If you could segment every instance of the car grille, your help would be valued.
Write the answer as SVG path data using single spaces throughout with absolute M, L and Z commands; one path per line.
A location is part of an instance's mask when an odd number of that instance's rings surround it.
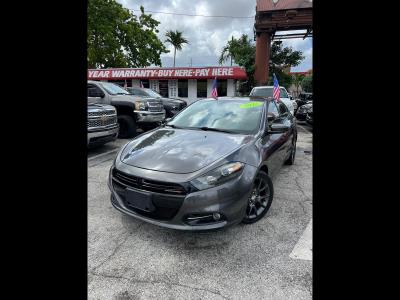
M 100 110 L 98 111 L 94 111 L 88 112 L 88 117 L 107 116 L 111 116 L 116 114 L 117 113 L 113 110 Z
M 182 196 L 186 195 L 187 193 L 184 187 L 178 184 L 155 181 L 141 178 L 123 173 L 114 169 L 113 172 L 113 180 L 114 178 L 126 186 L 146 191 L 164 194 Z
M 123 201 L 125 206 L 134 212 L 147 217 L 162 220 L 169 220 L 173 218 L 180 208 L 187 192 L 185 188 L 179 184 L 162 182 L 150 180 L 130 175 L 113 169 L 112 174 L 112 181 L 114 190 Z M 152 201 L 155 208 L 154 212 L 147 212 L 136 208 L 130 205 L 125 199 L 125 191 L 127 187 L 133 188 L 146 191 L 153 192 L 152 197 Z
M 148 101 L 148 110 L 151 112 L 162 112 L 163 110 L 163 104 L 160 102 Z
M 87 125 L 89 128 L 98 127 L 108 126 L 117 124 L 117 116 L 113 115 L 115 116 L 110 116 L 103 118 L 98 118 L 88 119 L 87 121 Z

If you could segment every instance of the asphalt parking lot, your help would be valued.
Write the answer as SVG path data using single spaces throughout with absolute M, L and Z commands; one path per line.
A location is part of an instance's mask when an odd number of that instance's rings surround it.
M 273 179 L 274 187 L 274 198 L 271 208 L 265 217 L 255 224 L 234 226 L 221 231 L 204 233 L 183 232 L 156 227 L 122 214 L 112 207 L 107 182 L 108 172 L 117 151 L 128 140 L 119 140 L 89 151 L 88 163 L 88 299 L 289 299 L 312 299 L 312 131 L 308 125 L 299 122 L 296 160 L 294 166 L 283 166 L 278 176 Z

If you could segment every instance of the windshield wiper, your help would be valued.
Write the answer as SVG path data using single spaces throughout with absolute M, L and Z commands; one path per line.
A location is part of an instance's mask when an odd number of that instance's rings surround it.
M 222 129 L 207 127 L 190 127 L 190 128 L 203 130 L 206 131 L 213 131 L 220 132 L 231 133 L 235 133 L 232 131 Z
M 180 127 L 172 124 L 166 124 L 164 125 L 174 128 L 181 129 L 184 127 Z

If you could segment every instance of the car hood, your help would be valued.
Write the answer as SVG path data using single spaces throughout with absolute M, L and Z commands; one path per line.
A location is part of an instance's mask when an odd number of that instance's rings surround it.
M 160 128 L 142 135 L 136 138 L 125 147 L 120 158 L 123 163 L 133 166 L 141 168 L 164 172 L 179 173 L 191 173 L 201 169 L 207 166 L 213 162 L 231 153 L 253 139 L 246 135 L 228 134 L 224 133 L 195 130 Z

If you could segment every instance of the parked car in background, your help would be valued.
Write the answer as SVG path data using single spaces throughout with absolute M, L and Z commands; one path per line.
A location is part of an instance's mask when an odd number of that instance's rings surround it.
M 299 98 L 295 101 L 297 101 L 298 108 L 304 105 L 308 102 L 313 100 L 313 93 L 307 93 L 303 92 L 299 94 Z
M 294 112 L 293 116 L 294 114 L 295 116 L 296 111 L 297 113 L 298 106 L 296 101 L 295 100 L 291 100 L 293 106 Z
M 167 228 L 195 231 L 216 229 L 239 223 L 254 223 L 264 217 L 271 205 L 274 194 L 272 179 L 277 174 L 284 163 L 291 165 L 294 161 L 296 151 L 297 129 L 294 119 L 283 102 L 267 99 L 220 97 L 217 102 L 213 99 L 200 100 L 192 104 L 161 127 L 137 137 L 123 147 L 118 153 L 110 170 L 108 184 L 111 191 L 111 203 L 118 210 L 143 221 Z
M 159 99 L 163 102 L 164 108 L 166 112 L 166 117 L 170 118 L 171 117 L 172 117 L 181 110 L 187 106 L 187 102 L 183 100 L 180 99 L 168 98 L 163 97 L 159 94 L 151 89 L 145 88 L 138 88 L 128 87 L 126 90 L 131 94 L 136 96 L 152 98 Z
M 311 125 L 313 125 L 313 108 L 311 105 L 311 107 L 308 111 L 306 117 L 306 122 Z
M 87 131 L 88 129 L 87 140 L 88 146 L 91 147 L 102 145 L 108 142 L 113 141 L 117 139 L 119 127 L 117 120 L 117 111 L 113 106 L 109 105 L 102 104 L 88 103 L 87 112 Z
M 257 86 L 259 87 L 254 87 L 250 93 L 250 96 L 271 97 L 273 97 L 273 86 Z M 286 90 L 284 87 L 280 87 L 280 99 L 287 107 L 293 116 L 294 116 L 294 108 L 291 100 L 290 99 Z
M 137 127 L 141 127 L 142 129 L 146 129 L 158 126 L 165 118 L 165 112 L 162 101 L 160 99 L 130 95 L 127 91 L 115 84 L 108 82 L 92 81 L 88 81 L 87 85 L 88 95 L 88 99 L 92 99 L 96 103 L 113 105 L 116 109 L 119 126 L 119 138 L 133 138 L 136 134 Z
M 298 108 L 295 116 L 297 120 L 302 121 L 306 121 L 306 117 L 309 109 L 312 108 L 312 101 L 307 102 L 309 103 L 303 105 Z

